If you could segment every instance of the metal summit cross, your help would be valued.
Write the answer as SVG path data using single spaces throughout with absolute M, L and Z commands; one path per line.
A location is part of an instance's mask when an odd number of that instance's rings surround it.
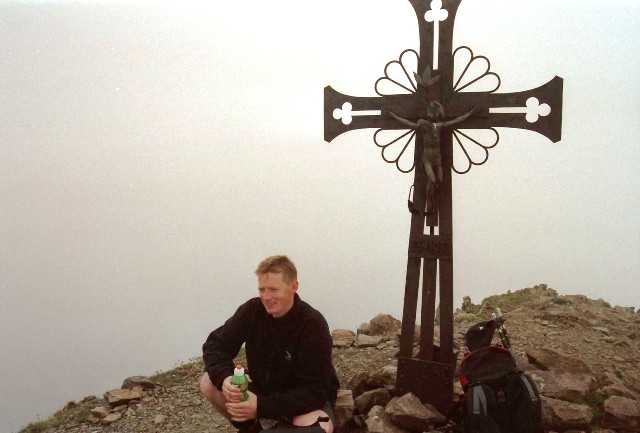
M 383 76 L 374 85 L 377 97 L 360 97 L 344 95 L 327 86 L 324 90 L 324 140 L 329 142 L 342 133 L 357 129 L 374 128 L 373 141 L 381 150 L 383 159 L 407 174 L 414 169 L 413 200 L 409 202 L 411 219 L 400 347 L 396 385 L 397 396 L 411 391 L 424 402 L 428 402 L 445 413 L 452 406 L 454 370 L 457 356 L 453 346 L 453 265 L 451 171 L 462 174 L 487 161 L 489 149 L 499 142 L 497 127 L 519 128 L 538 132 L 554 142 L 560 141 L 561 133 L 563 80 L 557 76 L 538 88 L 514 93 L 494 93 L 500 85 L 500 77 L 490 70 L 490 62 L 485 56 L 475 56 L 469 47 L 452 48 L 454 21 L 461 0 L 408 0 L 414 8 L 419 24 L 419 52 L 408 48 L 386 65 Z M 422 285 L 420 352 L 416 355 L 412 352 L 422 268 Z M 440 346 L 433 346 L 437 279 L 439 283 L 440 307 Z

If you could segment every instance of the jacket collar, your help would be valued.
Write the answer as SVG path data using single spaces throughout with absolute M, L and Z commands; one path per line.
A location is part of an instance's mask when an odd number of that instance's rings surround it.
M 281 324 L 285 324 L 289 323 L 294 319 L 301 307 L 302 300 L 296 292 L 294 295 L 294 303 L 291 309 L 283 316 L 279 318 L 275 318 L 269 314 L 269 318 L 275 322 L 273 323 Z

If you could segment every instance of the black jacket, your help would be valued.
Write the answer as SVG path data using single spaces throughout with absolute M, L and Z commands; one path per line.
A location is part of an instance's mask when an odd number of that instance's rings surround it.
M 327 323 L 322 314 L 303 301 L 295 294 L 294 307 L 284 316 L 277 319 L 267 313 L 259 298 L 254 298 L 239 307 L 233 316 L 210 334 L 203 346 L 205 369 L 214 385 L 220 390 L 225 378 L 233 374 L 233 360 L 244 342 L 247 358 L 247 371 L 253 380 L 249 387 L 257 396 L 257 417 L 288 420 L 294 416 L 322 408 L 328 400 L 334 406 L 339 383 L 331 360 L 332 340 Z

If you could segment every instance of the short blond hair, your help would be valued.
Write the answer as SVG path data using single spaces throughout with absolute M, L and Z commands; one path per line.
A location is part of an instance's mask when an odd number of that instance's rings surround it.
M 266 273 L 282 273 L 284 282 L 290 283 L 295 280 L 297 280 L 297 270 L 295 265 L 286 255 L 273 255 L 262 260 L 255 271 L 255 274 L 259 276 Z

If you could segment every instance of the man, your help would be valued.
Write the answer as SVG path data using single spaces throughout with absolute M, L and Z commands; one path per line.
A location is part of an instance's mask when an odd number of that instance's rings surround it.
M 201 379 L 200 388 L 212 407 L 228 419 L 237 428 L 243 431 L 258 432 L 261 428 L 259 419 L 275 420 L 299 426 L 313 425 L 321 417 L 320 426 L 328 433 L 333 433 L 334 418 L 333 409 L 339 384 L 331 359 L 332 341 L 327 323 L 322 314 L 300 299 L 296 292 L 298 288 L 297 271 L 294 264 L 285 256 L 271 256 L 262 261 L 255 272 L 258 278 L 259 297 L 251 299 L 239 307 L 233 316 L 210 334 L 203 346 L 203 355 L 206 372 Z M 233 360 L 237 355 L 243 343 L 245 346 L 249 384 L 248 400 L 241 402 L 242 392 L 230 383 L 234 368 Z

